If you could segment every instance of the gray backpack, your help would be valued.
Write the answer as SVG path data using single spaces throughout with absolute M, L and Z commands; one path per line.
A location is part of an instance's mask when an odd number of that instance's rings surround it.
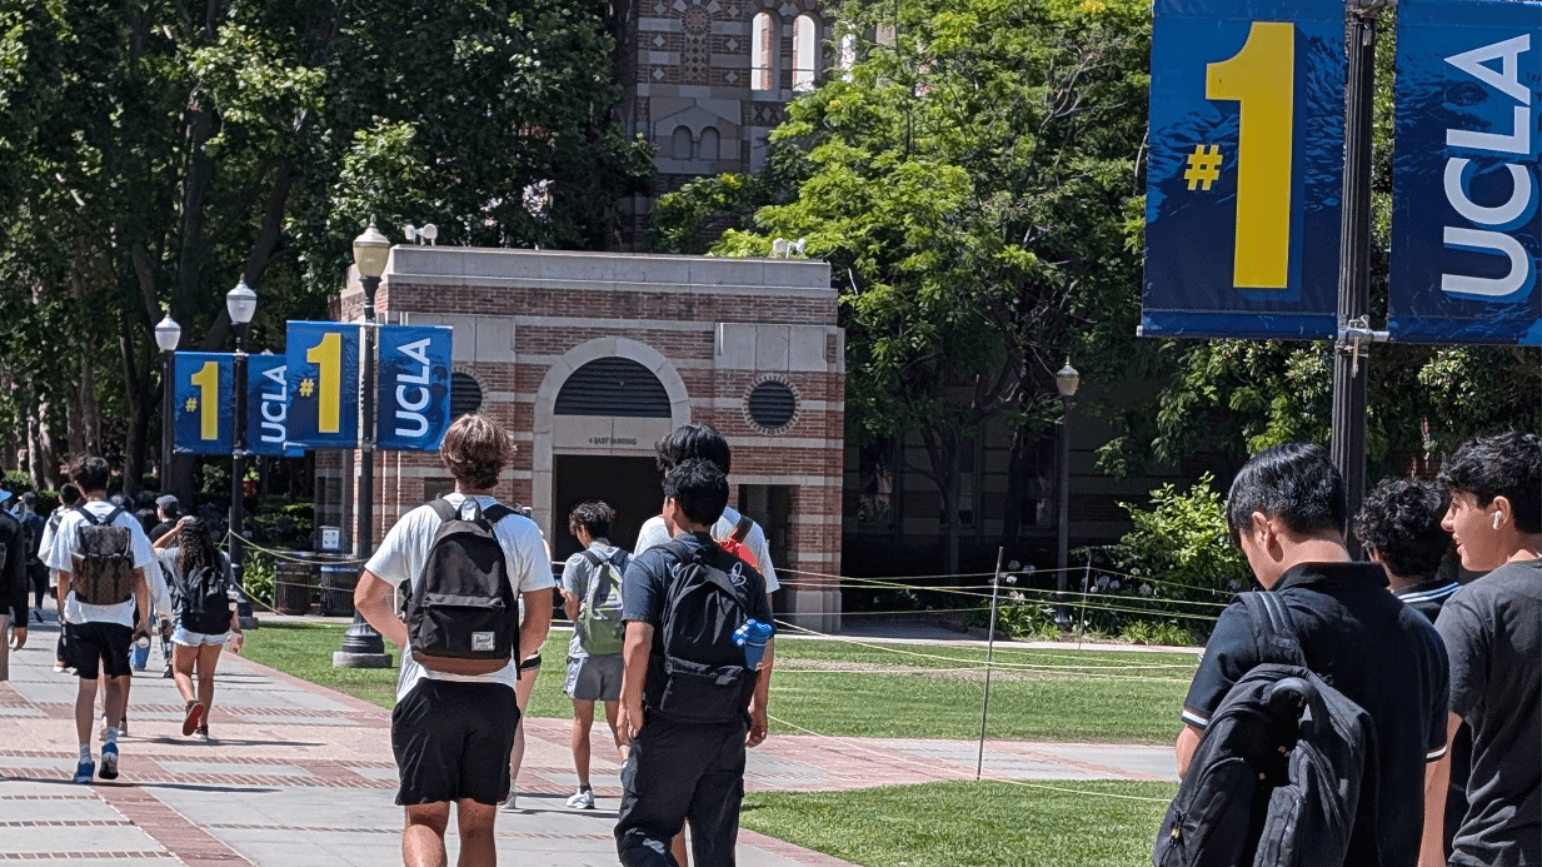
M 93 605 L 118 605 L 132 598 L 134 587 L 134 569 L 131 531 L 114 523 L 125 510 L 116 508 L 104 518 L 99 519 L 90 510 L 82 508 L 79 512 L 85 520 L 78 530 L 78 543 L 72 556 L 71 589 L 81 603 Z

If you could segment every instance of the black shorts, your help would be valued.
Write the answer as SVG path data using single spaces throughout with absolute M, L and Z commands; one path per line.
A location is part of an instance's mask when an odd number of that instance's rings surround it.
M 110 677 L 130 676 L 131 672 L 128 655 L 133 631 L 131 627 L 108 622 L 88 622 L 83 624 L 67 623 L 65 629 L 64 657 L 67 663 L 76 669 L 77 677 L 95 680 L 100 673 Z
M 482 804 L 497 805 L 508 796 L 510 753 L 520 716 L 514 690 L 502 684 L 449 682 L 424 678 L 396 706 L 392 715 L 392 745 L 400 776 L 400 787 L 395 803 L 405 806 L 469 799 Z

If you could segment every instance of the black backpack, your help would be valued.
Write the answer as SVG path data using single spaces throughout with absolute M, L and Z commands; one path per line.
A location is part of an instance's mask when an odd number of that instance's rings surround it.
M 1377 757 L 1374 730 L 1368 712 L 1308 669 L 1287 607 L 1275 593 L 1239 593 L 1249 616 L 1254 638 L 1266 662 L 1251 669 L 1231 688 L 1210 719 L 1157 837 L 1153 858 L 1156 867 L 1292 867 L 1332 867 L 1336 865 L 1379 865 L 1375 844 Z
M 746 666 L 745 652 L 734 640 L 734 633 L 749 616 L 747 577 L 753 573 L 745 564 L 715 544 L 692 548 L 676 539 L 662 547 L 675 560 L 656 637 L 655 652 L 650 657 L 645 699 L 651 711 L 677 723 L 718 724 L 744 718 L 756 686 L 756 672 Z
M 443 521 L 436 532 L 423 569 L 405 604 L 410 651 L 417 662 L 430 670 L 457 675 L 481 675 L 495 672 L 506 666 L 519 647 L 518 603 L 503 550 L 494 533 L 494 525 L 514 511 L 500 504 L 483 511 L 474 498 L 467 498 L 460 509 L 439 498 L 429 504 Z
M 120 507 L 116 507 L 104 518 L 99 518 L 87 508 L 78 509 L 85 521 L 78 529 L 78 543 L 72 555 L 71 588 L 80 602 L 93 605 L 119 605 L 131 599 L 134 591 L 133 539 L 131 530 L 114 523 L 125 511 Z
M 231 622 L 230 581 L 222 561 L 218 566 L 203 565 L 194 568 L 186 575 L 174 581 L 177 598 L 175 603 L 179 621 L 183 628 L 196 633 L 218 635 L 229 631 Z

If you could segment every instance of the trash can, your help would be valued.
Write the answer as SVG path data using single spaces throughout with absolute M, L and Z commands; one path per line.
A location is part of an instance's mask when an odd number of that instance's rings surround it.
M 324 562 L 320 565 L 321 613 L 327 616 L 352 617 L 355 613 L 353 598 L 361 567 L 353 563 L 332 563 Z
M 275 605 L 279 614 L 292 615 L 304 615 L 310 613 L 312 590 L 313 563 L 284 559 L 274 562 L 274 587 Z

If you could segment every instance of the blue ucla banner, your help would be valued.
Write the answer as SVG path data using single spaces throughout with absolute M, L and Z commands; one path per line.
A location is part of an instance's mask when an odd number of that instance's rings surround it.
M 1345 17 L 1343 0 L 1156 0 L 1152 48 L 1143 327 L 1145 336 L 1323 338 L 1337 334 L 1337 286 L 1344 141 Z
M 269 354 L 249 355 L 247 366 L 247 452 L 252 455 L 271 456 L 299 456 L 304 450 L 286 449 L 288 404 L 287 357 Z
M 289 446 L 300 448 L 352 449 L 359 445 L 360 325 L 347 323 L 290 321 L 287 325 L 287 345 L 286 376 L 289 393 L 289 404 L 286 422 Z
M 452 328 L 440 326 L 384 326 L 379 329 L 378 401 L 377 445 L 381 450 L 437 450 L 450 421 Z
M 1389 331 L 1394 339 L 1413 342 L 1542 344 L 1542 292 L 1536 287 L 1539 255 L 1538 172 L 1542 135 L 1538 128 L 1538 89 L 1542 87 L 1542 3 L 1505 0 L 1406 0 L 1398 6 L 1394 178 Z
M 234 409 L 233 405 L 234 355 L 226 353 L 176 352 L 174 362 L 173 382 L 174 408 L 174 447 L 178 454 L 231 454 L 234 447 Z

